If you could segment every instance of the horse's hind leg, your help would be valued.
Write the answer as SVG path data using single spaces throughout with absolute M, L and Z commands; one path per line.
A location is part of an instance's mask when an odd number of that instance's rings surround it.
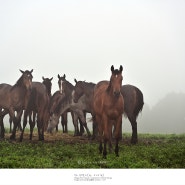
M 81 119 L 82 123 L 85 128 L 89 138 L 90 136 L 91 138 L 91 134 L 87 126 L 86 120 L 84 116 L 84 113 L 81 111 L 76 111 L 76 113 L 77 113 L 79 118 Z
M 128 118 L 131 123 L 132 127 L 132 133 L 131 142 L 132 144 L 136 144 L 138 141 L 137 127 L 137 123 L 136 118 L 135 116 L 129 116 Z
M 31 113 L 29 116 L 30 132 L 30 140 L 32 140 L 33 132 L 34 126 L 35 128 L 36 118 L 36 113 L 34 112 L 32 112 L 33 117 L 33 121 L 31 118 Z
M 63 129 L 63 133 L 67 133 L 68 132 L 67 123 L 67 112 L 66 112 L 62 114 L 61 124 L 62 124 Z
M 20 140 L 21 143 L 23 139 L 23 137 L 24 131 L 27 124 L 27 119 L 28 113 L 25 109 L 23 121 L 23 127 L 21 133 L 19 141 Z

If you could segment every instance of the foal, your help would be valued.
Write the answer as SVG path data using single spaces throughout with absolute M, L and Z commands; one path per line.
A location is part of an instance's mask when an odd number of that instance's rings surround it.
M 116 141 L 115 152 L 116 156 L 120 156 L 118 154 L 119 151 L 118 144 L 120 137 L 121 128 L 122 122 L 122 115 L 124 111 L 124 100 L 122 95 L 121 92 L 122 79 L 123 79 L 122 75 L 122 71 L 123 69 L 121 65 L 119 70 L 114 68 L 112 64 L 111 69 L 112 74 L 109 82 L 107 81 L 102 81 L 97 84 L 94 89 L 94 99 L 93 106 L 95 115 L 95 119 L 97 123 L 98 127 L 99 135 L 100 139 L 100 143 L 99 148 L 101 154 L 103 150 L 103 157 L 106 158 L 107 153 L 107 151 L 106 146 L 108 141 L 111 147 L 112 128 L 114 124 L 114 136 Z M 102 145 L 102 139 L 103 137 L 104 147 Z

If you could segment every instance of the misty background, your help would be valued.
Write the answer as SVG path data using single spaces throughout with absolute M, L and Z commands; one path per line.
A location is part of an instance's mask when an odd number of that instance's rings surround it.
M 20 75 L 19 69 L 26 70 L 34 69 L 33 74 L 33 81 L 42 81 L 42 76 L 50 78 L 53 77 L 53 81 L 52 93 L 58 90 L 57 75 L 61 75 L 66 74 L 66 79 L 74 85 L 74 79 L 97 83 L 102 80 L 109 80 L 111 74 L 110 70 L 111 64 L 116 68 L 123 64 L 123 84 L 131 84 L 136 86 L 143 92 L 145 105 L 142 112 L 138 118 L 138 132 L 143 133 L 185 133 L 185 117 L 184 113 L 185 101 L 185 77 L 184 73 L 185 65 L 185 1 L 181 0 L 177 1 L 173 0 L 143 0 L 139 1 L 133 0 L 92 0 L 94 1 L 86 0 L 40 0 L 34 1 L 12 0 L 0 1 L 0 60 L 1 64 L 0 83 L 4 83 L 15 84 Z M 123 120 L 123 128 L 124 132 L 131 132 L 131 127 L 128 121 Z M 91 123 L 87 124 L 91 127 Z

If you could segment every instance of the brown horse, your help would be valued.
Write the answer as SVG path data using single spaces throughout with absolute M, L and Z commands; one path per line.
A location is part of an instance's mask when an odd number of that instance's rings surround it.
M 131 124 L 132 128 L 132 132 L 131 143 L 134 144 L 138 142 L 137 129 L 137 118 L 140 111 L 141 113 L 144 104 L 143 99 L 143 95 L 140 89 L 139 89 L 135 86 L 131 85 L 127 84 L 129 85 L 123 85 L 121 88 L 121 92 L 123 96 L 124 100 L 124 114 L 129 120 Z M 81 81 L 77 81 L 75 78 L 75 82 L 76 84 L 74 88 L 74 102 L 78 102 L 78 99 L 84 94 L 85 94 L 87 98 L 86 99 L 87 101 L 85 102 L 91 111 L 92 113 L 93 107 L 92 108 L 93 102 L 93 94 L 94 88 L 96 84 L 89 82 Z M 96 123 L 93 122 L 93 135 L 95 139 L 97 132 L 97 127 Z
M 30 117 L 29 121 L 30 125 L 30 140 L 32 139 L 33 127 L 34 129 L 35 123 L 35 118 L 37 113 L 37 123 L 39 140 L 44 140 L 44 130 L 48 123 L 49 117 L 49 97 L 48 92 L 45 85 L 43 83 L 39 82 L 32 82 L 32 89 L 30 97 L 28 104 L 27 109 L 24 113 L 23 128 L 21 133 L 20 140 L 21 141 L 23 140 L 23 136 L 25 128 L 27 124 L 27 118 L 28 114 Z M 33 121 L 31 120 L 31 116 L 33 113 Z
M 20 70 L 22 74 L 22 75 L 18 80 L 16 84 L 12 86 L 8 84 L 0 84 L 0 107 L 1 111 L 3 109 L 5 110 L 5 114 L 3 116 L 2 114 L 0 115 L 1 135 L 2 139 L 4 136 L 4 132 L 3 117 L 8 113 L 13 121 L 14 125 L 12 133 L 10 137 L 10 139 L 15 139 L 16 131 L 17 127 L 21 120 L 21 116 L 24 109 L 25 111 L 27 108 L 28 101 L 29 99 L 32 86 L 32 78 L 33 78 L 32 74 L 33 70 L 29 71 L 28 70 L 24 71 Z M 15 115 L 15 110 L 17 113 L 17 115 Z
M 116 156 L 119 156 L 119 150 L 118 143 L 119 143 L 121 127 L 122 123 L 122 115 L 124 111 L 124 100 L 122 95 L 121 92 L 122 79 L 123 79 L 122 75 L 122 71 L 123 69 L 121 65 L 118 71 L 118 69 L 114 69 L 113 65 L 112 64 L 111 69 L 112 74 L 109 82 L 105 81 L 102 81 L 97 84 L 94 89 L 94 97 L 93 106 L 95 115 L 95 119 L 97 123 L 100 140 L 100 142 L 99 149 L 101 154 L 103 149 L 103 157 L 106 158 L 107 153 L 107 151 L 106 146 L 108 141 L 111 148 L 112 130 L 113 125 L 114 127 L 114 136 L 116 141 L 115 152 Z M 103 136 L 104 148 L 102 145 L 102 138 Z

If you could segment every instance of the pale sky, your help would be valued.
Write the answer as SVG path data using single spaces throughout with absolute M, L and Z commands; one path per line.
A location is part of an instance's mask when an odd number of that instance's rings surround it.
M 67 80 L 74 84 L 74 79 L 97 83 L 102 80 L 109 80 L 111 74 L 110 70 L 111 64 L 118 68 L 121 64 L 123 67 L 123 84 L 131 84 L 136 86 L 141 89 L 144 95 L 144 101 L 151 106 L 154 105 L 169 92 L 185 92 L 185 4 L 184 0 L 120 0 L 64 0 L 5 0 L 0 0 L 0 60 L 1 66 L 0 83 L 9 83 L 13 85 L 17 80 L 21 74 L 18 69 L 27 70 L 34 69 L 33 76 L 33 81 L 42 81 L 42 76 L 51 78 L 54 77 L 53 84 L 53 92 L 58 91 L 57 74 L 63 75 L 65 72 Z

